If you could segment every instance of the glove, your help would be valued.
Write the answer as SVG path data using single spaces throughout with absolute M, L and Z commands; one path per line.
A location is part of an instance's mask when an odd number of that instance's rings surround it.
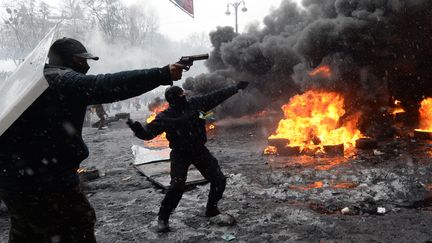
M 239 81 L 236 86 L 237 86 L 237 89 L 242 90 L 246 88 L 249 84 L 249 82 L 245 81 Z
M 140 125 L 142 124 L 136 121 L 131 120 L 133 119 L 128 119 L 126 123 L 131 129 L 135 134 L 140 133 L 143 129 L 142 125 Z

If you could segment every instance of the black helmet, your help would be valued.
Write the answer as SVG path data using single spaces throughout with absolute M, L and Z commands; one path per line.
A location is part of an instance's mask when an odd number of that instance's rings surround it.
M 51 45 L 48 56 L 51 59 L 55 59 L 59 58 L 63 60 L 67 60 L 72 58 L 74 56 L 81 57 L 87 59 L 97 60 L 100 58 L 98 57 L 93 55 L 87 52 L 87 51 L 83 44 L 75 39 L 65 37 L 57 40 Z

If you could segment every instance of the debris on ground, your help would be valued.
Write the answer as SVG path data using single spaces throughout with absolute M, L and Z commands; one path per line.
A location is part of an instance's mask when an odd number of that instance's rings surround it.
M 221 238 L 226 241 L 231 241 L 235 239 L 235 236 L 231 234 L 223 234 Z
M 209 223 L 212 224 L 220 226 L 233 226 L 236 224 L 236 220 L 235 219 L 232 215 L 226 214 L 220 214 L 218 215 L 210 218 Z

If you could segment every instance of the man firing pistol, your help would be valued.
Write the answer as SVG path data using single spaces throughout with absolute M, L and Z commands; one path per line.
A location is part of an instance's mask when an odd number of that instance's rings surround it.
M 44 92 L 0 137 L 0 199 L 6 204 L 11 220 L 9 243 L 38 242 L 96 243 L 94 232 L 95 212 L 80 187 L 77 171 L 81 162 L 89 156 L 89 151 L 82 138 L 82 129 L 87 106 L 96 104 L 109 103 L 138 96 L 162 85 L 172 85 L 174 81 L 180 79 L 185 66 L 180 64 L 171 64 L 161 68 L 144 69 L 97 75 L 85 75 L 89 69 L 87 59 L 98 60 L 99 58 L 87 52 L 86 48 L 77 40 L 69 38 L 62 38 L 53 43 L 49 51 L 49 62 L 43 71 L 49 86 Z

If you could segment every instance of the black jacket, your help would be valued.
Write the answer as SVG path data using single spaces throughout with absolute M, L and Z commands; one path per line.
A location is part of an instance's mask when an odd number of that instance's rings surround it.
M 204 119 L 199 118 L 199 112 L 207 112 L 215 107 L 239 91 L 236 86 L 232 86 L 232 87 L 221 89 L 207 95 L 193 97 L 189 99 L 185 105 L 178 107 L 171 106 L 157 115 L 155 119 L 143 127 L 134 130 L 136 136 L 141 139 L 148 140 L 152 139 L 162 133 L 166 131 L 166 137 L 169 143 L 171 149 L 176 150 L 192 151 L 197 148 L 204 145 L 207 141 L 205 123 Z
M 161 85 L 172 85 L 169 67 L 120 72 L 112 74 L 98 75 L 85 75 L 63 67 L 46 66 L 44 71 L 49 87 L 44 92 L 13 124 L 0 138 L 0 191 L 12 192 L 27 191 L 61 190 L 65 187 L 77 186 L 79 182 L 76 171 L 80 164 L 89 154 L 88 149 L 82 139 L 82 128 L 87 106 L 94 104 L 108 103 L 140 95 Z

